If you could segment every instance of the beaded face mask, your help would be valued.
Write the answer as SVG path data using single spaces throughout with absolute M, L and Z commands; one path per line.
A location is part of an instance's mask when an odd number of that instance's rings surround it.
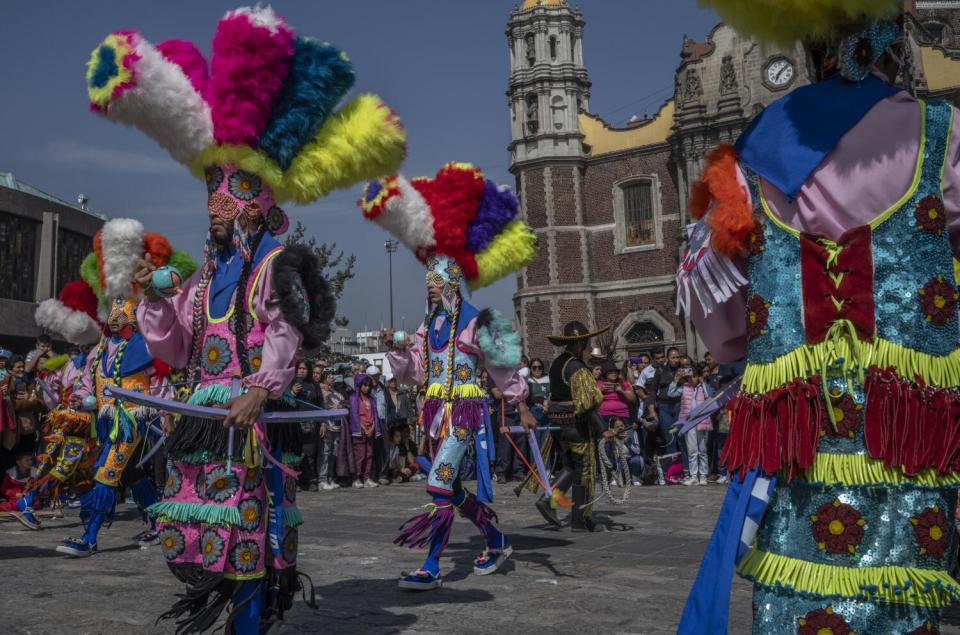
M 441 288 L 441 298 L 445 309 L 449 312 L 456 303 L 457 295 L 464 300 L 469 300 L 469 287 L 466 283 L 461 266 L 453 258 L 442 255 L 432 255 L 427 258 L 427 266 L 426 281 L 428 285 L 435 285 Z
M 129 297 L 117 296 L 114 300 L 111 306 L 111 310 L 107 322 L 112 334 L 124 337 L 129 337 L 136 328 L 136 311 L 138 304 L 138 300 Z
M 876 63 L 884 53 L 894 45 L 901 36 L 901 27 L 893 20 L 883 20 L 872 23 L 859 32 L 844 38 L 841 44 L 839 59 L 839 69 L 842 76 L 851 81 L 862 81 L 872 72 Z

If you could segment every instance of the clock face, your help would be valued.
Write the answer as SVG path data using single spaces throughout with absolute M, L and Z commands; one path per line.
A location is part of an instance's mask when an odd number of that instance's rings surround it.
M 794 75 L 794 68 L 792 63 L 786 59 L 780 58 L 770 63 L 766 70 L 766 78 L 768 83 L 773 86 L 778 87 L 786 86 L 792 79 Z

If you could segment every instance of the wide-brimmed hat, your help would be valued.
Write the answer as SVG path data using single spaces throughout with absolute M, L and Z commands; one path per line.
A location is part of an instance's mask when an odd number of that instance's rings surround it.
M 562 335 L 548 335 L 547 338 L 553 345 L 563 346 L 576 341 L 584 340 L 588 340 L 609 330 L 610 326 L 605 327 L 599 330 L 591 332 L 584 324 L 578 321 L 572 321 L 567 323 L 564 327 Z

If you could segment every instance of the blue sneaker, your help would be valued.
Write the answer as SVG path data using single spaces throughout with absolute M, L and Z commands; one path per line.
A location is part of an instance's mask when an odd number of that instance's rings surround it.
M 399 588 L 408 590 L 425 591 L 442 587 L 442 578 L 439 574 L 435 575 L 423 569 L 419 569 L 411 574 L 404 574 L 398 582 Z
M 34 514 L 32 509 L 26 508 L 24 511 L 10 512 L 8 513 L 25 527 L 31 530 L 41 530 L 41 524 Z
M 58 546 L 55 551 L 74 557 L 87 557 L 92 555 L 97 552 L 97 547 L 96 543 L 89 543 L 81 538 L 79 539 L 69 538 L 64 541 L 64 544 Z
M 506 544 L 501 548 L 497 549 L 489 547 L 485 548 L 481 555 L 476 558 L 474 562 L 474 573 L 478 575 L 486 575 L 494 573 L 509 557 L 512 553 L 512 546 Z

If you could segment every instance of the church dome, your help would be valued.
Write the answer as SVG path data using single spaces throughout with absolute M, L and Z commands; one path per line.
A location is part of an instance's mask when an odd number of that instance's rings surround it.
M 538 6 L 561 6 L 566 5 L 566 0 L 524 0 L 520 8 L 520 11 L 532 10 Z

